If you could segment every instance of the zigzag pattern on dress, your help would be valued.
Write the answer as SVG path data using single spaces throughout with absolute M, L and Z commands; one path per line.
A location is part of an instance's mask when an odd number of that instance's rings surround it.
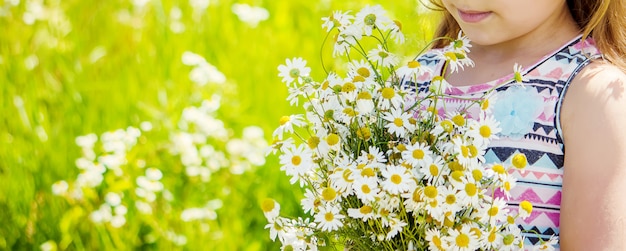
M 522 85 L 527 88 L 534 88 L 543 99 L 543 108 L 538 117 L 534 119 L 532 129 L 521 138 L 512 138 L 505 135 L 498 135 L 499 139 L 492 141 L 485 155 L 486 164 L 495 163 L 504 163 L 510 165 L 512 156 L 517 153 L 524 153 L 529 161 L 524 173 L 513 169 L 510 174 L 517 179 L 516 186 L 510 190 L 511 197 L 508 201 L 510 210 L 517 211 L 521 201 L 526 200 L 530 201 L 534 208 L 532 214 L 525 220 L 518 218 L 517 222 L 525 237 L 525 244 L 536 244 L 542 240 L 546 241 L 553 235 L 558 235 L 563 175 L 564 168 L 564 143 L 558 130 L 559 124 L 558 112 L 560 99 L 571 77 L 576 74 L 576 69 L 591 57 L 600 54 L 592 39 L 581 40 L 579 36 L 552 53 L 546 56 L 533 65 L 527 67 L 522 74 L 524 78 Z M 486 91 L 495 88 L 497 94 L 506 91 L 510 87 L 518 84 L 508 80 L 512 77 L 509 75 L 483 84 L 454 87 L 449 90 L 447 94 L 469 98 L 481 97 Z M 407 82 L 402 84 L 415 93 L 415 99 L 425 96 L 430 84 L 431 74 L 424 74 L 417 78 L 417 82 Z M 437 73 L 441 72 L 443 63 L 434 52 L 430 52 L 417 59 L 423 67 L 428 67 L 432 72 Z M 451 112 L 467 105 L 469 101 L 446 99 L 447 112 Z M 470 110 L 468 115 L 475 118 L 477 110 Z M 505 196 L 501 191 L 497 196 Z

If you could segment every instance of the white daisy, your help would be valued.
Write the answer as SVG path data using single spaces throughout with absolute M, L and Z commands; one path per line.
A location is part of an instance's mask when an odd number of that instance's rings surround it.
M 378 179 L 364 178 L 362 179 L 357 179 L 354 183 L 354 187 L 353 185 L 355 195 L 364 203 L 375 201 L 380 195 L 380 189 L 378 183 Z
M 369 59 L 377 63 L 377 65 L 384 67 L 391 67 L 397 64 L 399 60 L 398 60 L 397 56 L 392 53 L 388 51 L 379 44 L 377 48 L 375 49 L 370 50 L 367 55 Z
M 416 142 L 416 143 L 407 145 L 406 150 L 401 153 L 403 159 L 411 165 L 416 168 L 420 168 L 424 166 L 428 163 L 432 163 L 432 152 L 429 148 L 430 146 L 425 143 Z
M 398 90 L 397 90 L 390 84 L 386 84 L 375 91 L 375 96 L 377 99 L 378 106 L 380 110 L 387 110 L 391 108 L 401 108 L 404 101 Z
M 385 154 L 377 147 L 375 146 L 370 146 L 369 145 L 367 153 L 366 151 L 362 151 L 360 156 L 358 157 L 357 162 L 366 163 L 387 163 Z
M 449 249 L 449 244 L 445 241 L 443 241 L 443 238 L 440 232 L 437 228 L 434 228 L 426 230 L 426 233 L 425 240 L 428 241 L 428 249 L 431 251 L 445 251 Z
M 365 79 L 374 79 L 378 76 L 376 76 L 376 72 L 372 67 L 369 61 L 363 59 L 361 60 L 353 60 L 348 63 L 348 76 L 353 79 L 359 76 L 363 78 L 363 82 L 364 80 Z
M 294 114 L 296 115 L 285 116 L 281 117 L 279 121 L 280 125 L 273 133 L 273 137 L 277 138 L 282 141 L 284 134 L 285 133 L 293 133 L 294 129 L 293 127 L 296 126 L 300 127 L 305 125 L 305 122 L 303 120 L 303 116 L 300 114 Z
M 364 205 L 359 208 L 351 208 L 347 210 L 348 214 L 349 217 L 353 218 L 362 219 L 364 222 L 370 219 L 374 219 L 374 209 L 369 205 Z
M 415 185 L 416 185 L 409 172 L 402 166 L 388 165 L 386 169 L 382 170 L 382 174 L 385 179 L 382 184 L 383 189 L 390 193 L 395 195 L 414 189 Z
M 455 228 L 450 228 L 449 236 L 445 237 L 446 242 L 450 245 L 449 250 L 462 251 L 470 251 L 477 250 L 479 247 L 478 239 L 474 232 L 471 229 L 470 225 L 464 224 L 460 230 L 454 229 Z
M 405 37 L 403 33 L 402 32 L 402 24 L 398 21 L 392 21 L 387 27 L 387 28 L 382 30 L 389 30 L 390 32 L 390 36 L 396 43 L 401 44 L 405 42 Z
M 441 177 L 444 175 L 448 175 L 450 170 L 449 168 L 445 168 L 446 163 L 441 156 L 436 156 L 433 160 L 431 157 L 430 161 L 425 162 L 425 164 L 418 170 L 423 174 L 425 179 L 430 183 L 428 184 L 438 185 L 442 184 L 445 180 Z
M 399 78 L 403 79 L 405 81 L 417 81 L 419 77 L 423 76 L 423 75 L 429 73 L 427 74 L 433 73 L 431 69 L 427 67 L 423 67 L 419 61 L 415 60 L 411 60 L 405 65 L 401 67 L 396 70 L 397 73 Z
M 322 18 L 323 23 L 321 28 L 325 28 L 327 32 L 330 32 L 333 28 L 337 28 L 340 30 L 344 28 L 345 26 L 349 25 L 354 18 L 354 16 L 349 14 L 350 11 L 342 12 L 338 10 L 337 10 L 333 12 L 331 16 Z
M 390 240 L 394 237 L 400 232 L 402 231 L 404 227 L 408 225 L 407 223 L 397 218 L 391 218 L 389 221 L 389 226 L 390 230 L 387 233 L 385 237 L 385 240 Z
M 281 165 L 280 170 L 285 171 L 287 175 L 294 176 L 301 176 L 310 171 L 313 166 L 312 153 L 304 144 L 299 145 L 301 146 L 287 148 L 284 153 L 280 157 L 280 163 Z
M 330 232 L 338 229 L 343 226 L 342 219 L 346 217 L 340 213 L 339 207 L 329 205 L 325 207 L 321 207 L 319 212 L 314 216 L 314 221 L 319 223 L 318 228 L 324 231 Z
M 482 113 L 479 120 L 473 120 L 470 122 L 469 129 L 467 133 L 468 136 L 473 138 L 473 143 L 478 146 L 482 147 L 486 147 L 492 140 L 500 138 L 497 135 L 501 130 L 499 123 L 494 116 L 489 116 L 485 117 Z
M 485 220 L 492 226 L 497 223 L 503 222 L 507 220 L 508 209 L 506 209 L 507 205 L 506 201 L 501 198 L 494 198 L 492 204 L 486 204 L 485 207 L 479 209 L 481 216 L 480 218 Z
M 278 66 L 279 73 L 279 77 L 282 77 L 282 82 L 288 85 L 290 85 L 296 80 L 301 83 L 304 77 L 308 77 L 310 73 L 311 69 L 308 67 L 306 67 L 307 62 L 303 59 L 298 57 L 299 58 L 286 59 L 286 64 Z
M 407 128 L 408 129 L 412 128 L 409 122 L 409 118 L 412 116 L 408 113 L 406 113 L 400 109 L 393 109 L 389 112 L 385 112 L 383 118 L 385 120 L 388 122 L 385 126 L 385 128 L 388 128 L 389 133 L 401 138 L 405 136 L 407 132 Z
M 380 29 L 386 28 L 388 24 L 392 22 L 386 15 L 386 11 L 379 5 L 370 6 L 368 5 L 361 9 L 356 15 L 354 23 L 357 26 L 362 29 L 364 35 L 368 36 L 372 36 L 372 31 L 377 28 Z
M 312 214 L 320 209 L 317 208 L 321 205 L 321 198 L 317 195 L 311 190 L 307 188 L 304 193 L 304 197 L 301 201 L 301 205 L 304 211 L 304 213 L 310 213 Z
M 355 46 L 362 37 L 362 31 L 360 27 L 353 24 L 351 24 L 344 27 L 344 29 L 340 31 L 336 38 L 336 42 L 334 43 L 333 56 L 344 55 L 348 55 L 352 47 Z

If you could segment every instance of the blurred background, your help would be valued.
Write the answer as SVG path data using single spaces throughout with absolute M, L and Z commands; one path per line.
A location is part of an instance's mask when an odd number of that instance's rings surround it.
M 267 197 L 280 202 L 283 216 L 303 216 L 299 204 L 302 193 L 300 187 L 290 185 L 288 179 L 279 169 L 274 155 L 265 156 L 280 116 L 301 113 L 301 108 L 290 107 L 286 100 L 287 90 L 278 77 L 277 65 L 284 64 L 286 58 L 301 57 L 308 61 L 315 79 L 323 78 L 322 62 L 332 68 L 332 41 L 323 42 L 326 34 L 320 18 L 329 16 L 334 10 L 352 10 L 353 14 L 368 4 L 381 4 L 392 18 L 401 22 L 408 42 L 393 49 L 402 56 L 413 57 L 432 36 L 437 14 L 428 11 L 418 0 L 374 1 L 290 0 L 111 0 L 95 1 L 73 0 L 1 0 L 0 8 L 0 250 L 279 250 L 281 246 L 270 239 L 260 204 Z

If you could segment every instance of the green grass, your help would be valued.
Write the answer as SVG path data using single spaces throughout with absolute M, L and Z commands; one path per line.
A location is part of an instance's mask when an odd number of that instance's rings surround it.
M 285 175 L 279 171 L 275 159 L 269 158 L 266 164 L 237 176 L 225 170 L 217 171 L 210 182 L 204 183 L 187 178 L 178 158 L 168 153 L 163 145 L 175 129 L 183 108 L 196 105 L 215 94 L 222 96 L 222 108 L 215 114 L 238 138 L 244 126 L 255 125 L 263 129 L 268 142 L 280 116 L 300 112 L 285 101 L 287 91 L 277 76 L 276 67 L 287 58 L 299 56 L 308 60 L 314 77 L 324 77 L 319 57 L 324 34 L 320 19 L 335 10 L 357 10 L 375 1 L 243 1 L 269 10 L 270 17 L 253 28 L 240 21 L 231 11 L 232 0 L 210 1 L 211 6 L 194 16 L 189 1 L 151 1 L 140 11 L 131 2 L 118 0 L 102 1 L 56 0 L 43 1 L 46 17 L 29 25 L 23 19 L 31 1 L 25 0 L 13 7 L 5 0 L 0 6 L 0 145 L 0 250 L 33 250 L 52 240 L 60 250 L 144 249 L 235 250 L 277 250 L 279 245 L 271 241 L 264 227 L 266 221 L 259 207 L 260 201 L 267 197 L 277 199 L 287 215 L 300 215 L 299 204 L 300 190 L 290 185 Z M 82 153 L 74 141 L 77 136 L 93 133 L 98 134 L 130 126 L 138 127 L 142 121 L 151 121 L 155 130 L 142 135 L 135 149 L 129 155 L 124 178 L 105 180 L 90 202 L 76 203 L 51 194 L 51 185 L 58 180 L 74 181 L 80 172 L 74 162 Z M 132 194 L 130 188 L 114 188 L 130 182 L 143 172 L 133 162 L 143 158 L 149 165 L 161 169 L 165 175 L 163 182 L 176 197 L 171 203 L 160 198 L 153 216 L 140 215 L 130 204 L 126 225 L 119 229 L 90 223 L 87 214 L 102 202 L 101 196 L 108 190 L 122 190 Z M 416 0 L 398 0 L 383 5 L 392 17 L 402 21 L 408 42 L 395 50 L 410 56 L 429 39 L 433 31 L 431 14 L 418 14 Z M 192 67 L 182 64 L 181 57 L 186 50 L 201 55 L 227 77 L 227 82 L 221 85 L 211 84 L 201 87 L 190 81 L 188 75 Z M 222 199 L 223 207 L 217 210 L 217 219 L 200 223 L 184 223 L 179 218 L 182 208 L 201 205 L 212 199 Z M 185 32 L 176 35 L 170 29 L 170 11 L 174 5 L 181 9 Z M 178 248 L 164 236 L 167 229 L 187 236 L 187 246 Z M 331 47 L 327 44 L 323 52 L 330 65 Z M 117 21 L 123 15 L 130 16 L 130 24 Z M 99 51 L 106 53 L 97 61 L 90 59 Z M 36 56 L 38 64 L 28 67 Z M 209 230 L 203 233 L 200 229 L 208 226 Z M 129 196 L 125 201 L 130 203 L 134 199 Z

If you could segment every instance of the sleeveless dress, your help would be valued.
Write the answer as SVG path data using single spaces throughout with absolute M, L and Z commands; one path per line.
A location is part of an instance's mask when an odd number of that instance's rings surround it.
M 533 204 L 533 210 L 530 216 L 524 220 L 518 218 L 516 222 L 524 235 L 526 247 L 539 243 L 542 238 L 545 242 L 553 235 L 559 236 L 559 223 L 565 148 L 559 121 L 560 107 L 568 86 L 577 73 L 594 59 L 601 56 L 591 37 L 584 40 L 579 36 L 545 57 L 535 64 L 526 68 L 521 72 L 524 80 L 521 85 L 512 80 L 513 74 L 490 82 L 476 85 L 453 87 L 445 93 L 466 98 L 480 98 L 490 89 L 495 87 L 495 101 L 492 108 L 494 116 L 500 123 L 502 130 L 498 135 L 499 139 L 494 140 L 490 143 L 485 155 L 485 163 L 511 163 L 512 156 L 518 152 L 526 155 L 528 164 L 523 173 L 511 169 L 511 175 L 518 180 L 510 192 L 509 208 L 517 212 L 520 201 L 527 200 Z M 437 73 L 442 71 L 443 61 L 434 53 L 427 53 L 418 59 L 422 66 L 428 68 Z M 427 92 L 432 77 L 427 73 L 417 79 L 402 85 L 411 87 L 419 97 Z M 454 111 L 454 107 L 464 107 L 471 101 L 451 98 L 446 101 L 446 111 Z M 469 111 L 467 115 L 477 118 L 480 107 Z M 501 192 L 499 196 L 504 196 Z

